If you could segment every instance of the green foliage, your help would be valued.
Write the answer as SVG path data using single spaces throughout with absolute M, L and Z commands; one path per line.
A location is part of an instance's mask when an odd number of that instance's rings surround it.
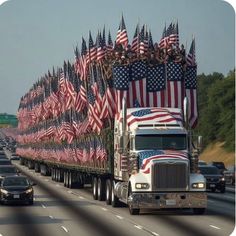
M 199 117 L 199 121 L 197 131 L 202 134 L 204 138 L 204 142 L 205 146 L 211 142 L 220 141 L 225 142 L 224 148 L 229 151 L 235 151 L 235 71 L 231 71 L 225 78 L 222 74 L 216 73 L 207 76 L 203 74 L 198 76 L 198 87 Z

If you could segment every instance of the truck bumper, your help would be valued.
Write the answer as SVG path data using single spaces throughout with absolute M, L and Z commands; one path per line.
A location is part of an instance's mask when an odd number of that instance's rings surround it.
M 129 205 L 133 208 L 146 209 L 150 208 L 154 209 L 175 208 L 206 208 L 207 206 L 207 196 L 206 192 L 183 192 L 161 193 L 147 193 L 141 192 L 143 193 L 132 193 L 132 194 L 128 199 L 128 205 Z

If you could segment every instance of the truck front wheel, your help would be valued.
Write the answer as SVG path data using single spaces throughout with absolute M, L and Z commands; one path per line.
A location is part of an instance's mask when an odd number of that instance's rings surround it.
M 133 208 L 131 204 L 128 204 L 129 211 L 131 215 L 139 215 L 140 211 L 140 209 L 138 208 Z M 132 193 L 131 185 L 129 184 L 128 192 L 128 196 L 130 196 Z

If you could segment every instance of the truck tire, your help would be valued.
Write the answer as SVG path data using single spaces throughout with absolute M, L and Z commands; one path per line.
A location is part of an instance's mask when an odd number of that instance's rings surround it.
M 68 173 L 66 170 L 64 173 L 64 186 L 67 187 L 68 187 Z
M 223 187 L 220 191 L 221 193 L 225 193 L 225 187 Z
M 106 203 L 107 205 L 111 205 L 111 190 L 112 192 L 111 185 L 111 181 L 112 180 L 108 179 L 106 181 Z
M 105 199 L 105 183 L 104 179 L 100 178 L 98 178 L 98 185 L 97 190 L 98 188 L 97 193 L 99 202 L 100 201 L 104 201 Z
M 98 182 L 97 177 L 94 177 L 93 180 L 93 199 L 96 200 L 98 199 Z
M 115 196 L 115 190 L 114 192 L 115 188 L 115 181 L 112 182 L 111 195 L 111 203 L 112 207 L 119 207 L 120 206 L 120 202 L 117 196 Z
M 72 189 L 71 188 L 73 187 L 73 183 L 72 174 L 70 171 L 68 174 L 68 188 Z
M 205 213 L 206 208 L 193 208 L 193 213 L 196 215 L 201 215 Z
M 140 211 L 140 209 L 138 208 L 133 208 L 132 205 L 128 204 L 128 208 L 129 208 L 130 215 L 139 215 Z M 132 193 L 132 189 L 130 184 L 129 183 L 128 191 L 128 195 L 129 197 Z

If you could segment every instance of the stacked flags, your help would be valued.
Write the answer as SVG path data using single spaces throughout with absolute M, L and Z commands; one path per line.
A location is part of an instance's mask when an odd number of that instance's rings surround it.
M 145 25 L 140 26 L 137 24 L 131 44 L 129 42 L 124 17 L 122 16 L 114 44 L 109 30 L 107 37 L 105 27 L 97 32 L 96 40 L 94 41 L 90 30 L 88 36 L 88 42 L 82 37 L 81 50 L 77 46 L 74 51 L 75 57 L 74 63 L 64 62 L 63 66 L 48 72 L 37 81 L 25 95 L 21 97 L 18 112 L 18 127 L 20 131 L 18 141 L 23 145 L 19 152 L 23 153 L 25 145 L 42 143 L 43 147 L 34 149 L 25 148 L 26 152 L 33 156 L 41 155 L 46 152 L 56 160 L 65 159 L 66 156 L 74 156 L 70 161 L 80 160 L 84 162 L 94 159 L 104 161 L 107 157 L 106 145 L 103 139 L 95 139 L 91 137 L 100 137 L 106 128 L 112 129 L 114 120 L 122 109 L 122 99 L 126 98 L 128 108 L 137 107 L 164 107 L 183 108 L 183 100 L 186 95 L 189 99 L 189 122 L 192 128 L 196 126 L 198 117 L 196 85 L 197 69 L 195 54 L 195 39 L 193 39 L 189 52 L 186 57 L 186 61 L 176 61 L 172 59 L 157 60 L 150 57 L 151 53 L 157 55 L 157 51 L 179 50 L 179 35 L 178 22 L 165 26 L 160 42 L 154 43 L 150 29 Z M 52 142 L 58 147 L 58 151 L 44 146 Z M 82 136 L 87 137 L 85 142 L 79 142 Z

